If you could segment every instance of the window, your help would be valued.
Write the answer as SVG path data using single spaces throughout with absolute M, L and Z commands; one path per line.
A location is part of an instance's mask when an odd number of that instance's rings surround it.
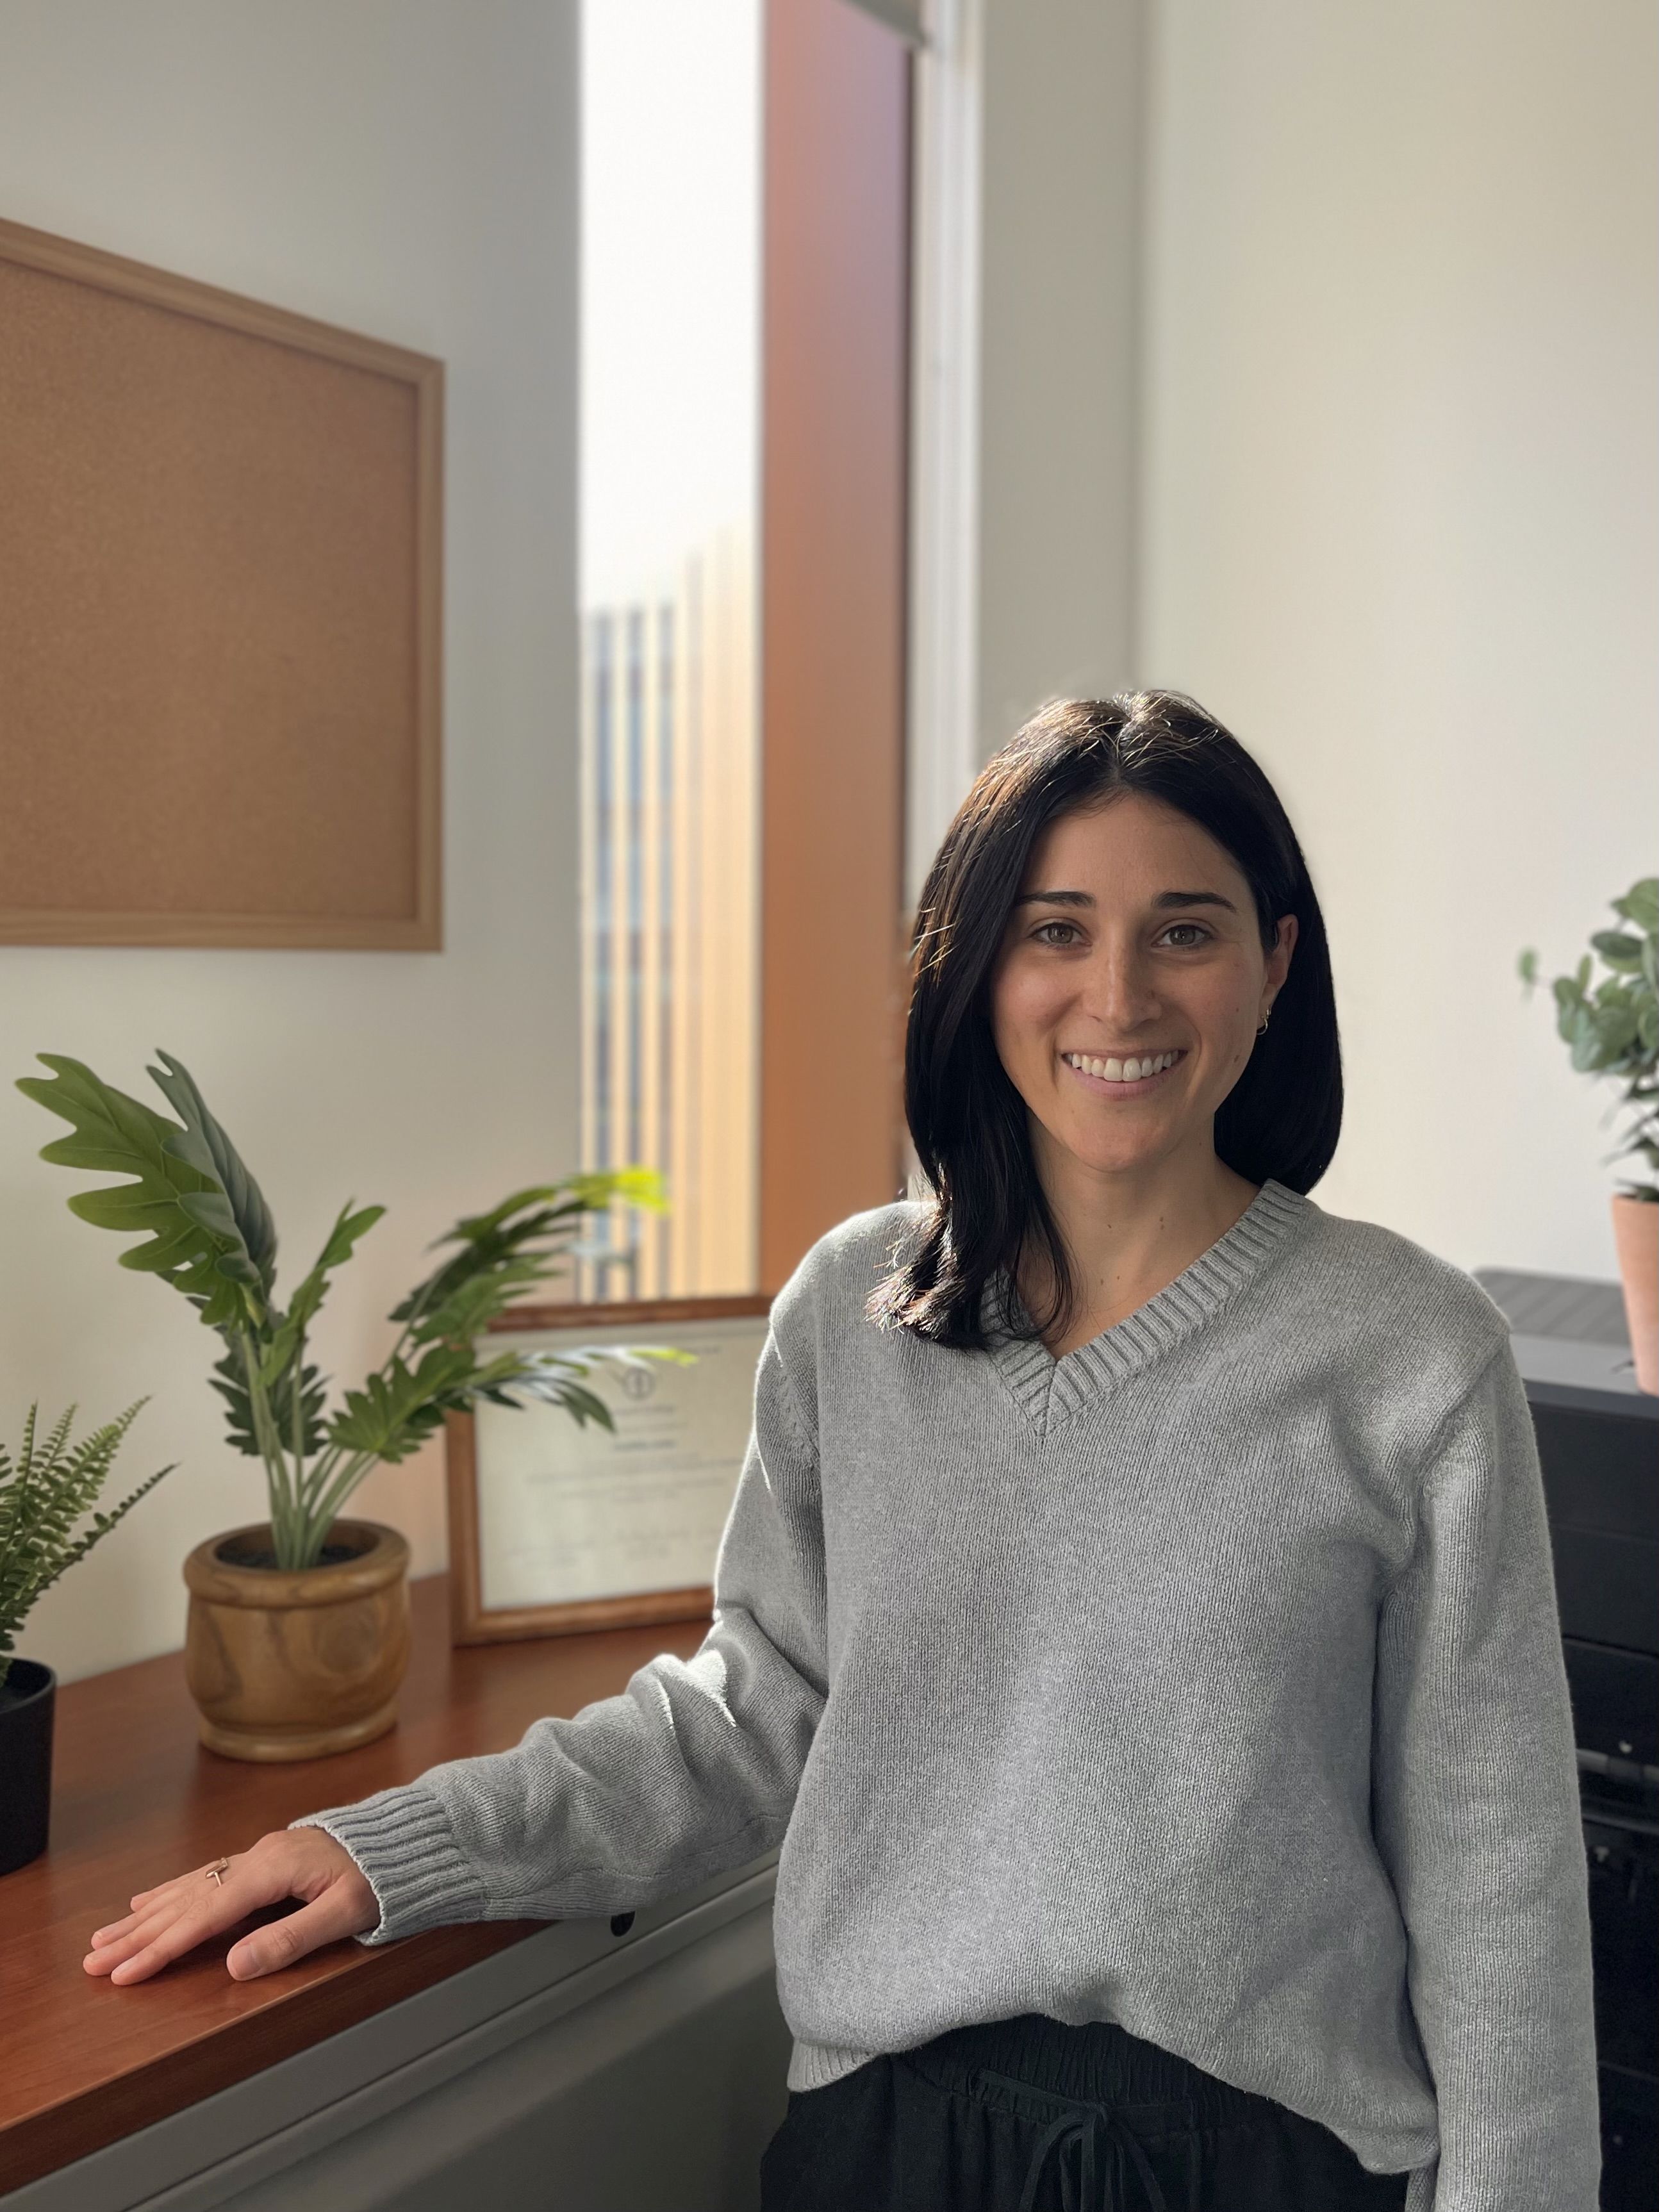
M 647 1164 L 663 1173 L 672 1205 L 665 1218 L 618 1209 L 586 1265 L 582 1296 L 641 1297 L 754 1288 L 759 1198 L 756 521 L 758 420 L 761 24 L 758 0 L 587 0 L 583 12 L 580 509 L 582 849 L 582 1164 L 593 1168 Z
M 590 1241 L 576 1295 L 623 1299 L 777 1288 L 814 1237 L 849 1212 L 897 1196 L 903 1185 L 898 1079 L 905 928 L 902 885 L 909 58 L 900 37 L 841 0 L 584 0 L 580 437 L 582 1161 L 592 1168 L 648 1164 L 663 1173 L 671 1209 L 665 1219 L 621 1210 Z

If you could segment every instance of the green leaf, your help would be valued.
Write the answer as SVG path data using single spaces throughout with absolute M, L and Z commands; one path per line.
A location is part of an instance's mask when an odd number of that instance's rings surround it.
M 488 1215 L 464 1219 L 436 1244 L 459 1243 L 463 1248 L 422 1280 L 390 1314 L 393 1322 L 417 1322 L 422 1336 L 431 1335 L 433 1320 L 467 1284 L 514 1267 L 515 1289 L 548 1279 L 556 1270 L 556 1255 L 576 1234 L 585 1207 L 574 1199 L 552 1206 L 538 1202 L 550 1194 L 544 1190 L 519 1194 Z
M 1608 1062 L 1622 1060 L 1637 1041 L 1638 1034 L 1638 1018 L 1635 1007 L 1627 1000 L 1619 1000 L 1598 1010 L 1595 1025 L 1602 1054 Z
M 209 1110 L 187 1069 L 172 1055 L 157 1048 L 163 1069 L 150 1067 L 146 1071 L 179 1115 L 182 1127 L 165 1139 L 166 1152 L 195 1168 L 213 1188 L 185 1201 L 193 1216 L 222 1240 L 220 1272 L 259 1287 L 267 1303 L 270 1298 L 277 1241 L 274 1222 L 259 1188 L 221 1126 Z
M 568 1372 L 540 1365 L 540 1355 L 514 1353 L 494 1359 L 477 1371 L 471 1384 L 470 1395 L 516 1411 L 529 1399 L 560 1407 L 584 1426 L 590 1420 L 612 1431 L 616 1425 L 610 1407 L 580 1382 L 586 1365 L 580 1360 L 565 1362 Z
M 294 1357 L 311 1322 L 326 1297 L 329 1273 L 349 1259 L 356 1242 L 384 1216 L 385 1207 L 374 1205 L 354 1212 L 349 1200 L 338 1215 L 315 1265 L 297 1288 L 287 1312 L 273 1333 L 261 1360 L 261 1379 L 273 1390 Z
M 477 1363 L 471 1348 L 434 1345 L 412 1368 L 395 1356 L 382 1372 L 369 1376 L 362 1389 L 347 1393 L 343 1407 L 330 1425 L 330 1440 L 347 1449 L 394 1463 L 410 1454 L 441 1422 L 446 1411 L 466 1403 L 465 1384 L 476 1371 Z
M 1624 896 L 1610 901 L 1615 911 L 1650 935 L 1659 934 L 1659 876 L 1639 879 Z
M 264 1458 L 254 1422 L 249 1390 L 240 1356 L 234 1344 L 213 1370 L 210 1387 L 226 1401 L 226 1420 L 233 1446 L 248 1456 Z M 303 1449 L 307 1457 L 319 1451 L 328 1438 L 322 1413 L 327 1383 L 315 1365 L 307 1363 L 299 1376 L 304 1428 Z M 275 1427 L 285 1449 L 292 1444 L 295 1372 L 291 1364 L 266 1386 Z
M 619 1200 L 662 1209 L 660 1178 L 653 1170 L 631 1169 L 574 1174 L 557 1183 L 518 1190 L 486 1214 L 462 1218 L 436 1245 L 458 1244 L 462 1248 L 431 1273 L 392 1313 L 392 1321 L 410 1322 L 415 1342 L 464 1341 L 475 1335 L 515 1297 L 561 1270 L 563 1254 L 586 1216 Z
M 160 1275 L 198 1306 L 204 1322 L 216 1328 L 263 1316 L 264 1301 L 257 1283 L 223 1271 L 221 1261 L 246 1255 L 246 1242 L 234 1223 L 228 1234 L 203 1218 L 191 1201 L 215 1196 L 228 1205 L 223 1188 L 212 1175 L 168 1148 L 168 1140 L 185 1133 L 145 1104 L 105 1084 L 84 1064 L 67 1055 L 38 1054 L 53 1076 L 19 1078 L 18 1089 L 73 1125 L 74 1133 L 42 1147 L 41 1158 L 55 1164 L 130 1176 L 133 1182 L 75 1194 L 68 1201 L 71 1212 L 94 1225 L 145 1239 L 119 1255 L 121 1266 Z
M 1571 1048 L 1571 1064 L 1577 1071 L 1585 1073 L 1601 1072 L 1604 1057 L 1601 1034 L 1593 1011 L 1582 1006 L 1575 1014 L 1568 1039 Z
M 628 1167 L 610 1170 L 577 1171 L 551 1185 L 532 1187 L 515 1193 L 487 1214 L 461 1219 L 446 1242 L 461 1238 L 475 1241 L 489 1237 L 527 1207 L 539 1207 L 558 1200 L 555 1210 L 561 1217 L 576 1217 L 602 1211 L 613 1203 L 630 1204 L 663 1213 L 667 1208 L 659 1173 L 652 1168 Z
M 607 1364 L 638 1367 L 649 1361 L 681 1364 L 695 1364 L 696 1356 L 672 1346 L 579 1346 L 552 1351 L 508 1353 L 495 1359 L 473 1376 L 470 1394 L 504 1406 L 516 1406 L 527 1400 L 555 1405 L 571 1413 L 581 1426 L 591 1419 L 607 1429 L 615 1429 L 613 1416 L 603 1400 L 586 1387 L 584 1379 L 593 1367 Z
M 591 1194 L 590 1210 L 597 1211 L 614 1201 L 665 1215 L 670 1209 L 659 1170 L 645 1167 L 629 1166 L 599 1174 L 576 1176 L 569 1179 L 574 1188 Z
M 614 1430 L 612 1412 L 585 1382 L 596 1365 L 639 1366 L 648 1361 L 694 1364 L 696 1355 L 665 1346 L 577 1346 L 555 1351 L 507 1352 L 481 1364 L 468 1347 L 434 1345 L 413 1369 L 396 1357 L 359 1392 L 350 1393 L 329 1431 L 334 1443 L 392 1462 L 406 1456 L 440 1425 L 447 1411 L 462 1409 L 479 1399 L 512 1407 L 531 1400 L 559 1407 L 582 1425 L 590 1421 Z
M 1526 948 L 1520 953 L 1517 963 L 1517 973 L 1520 979 L 1531 988 L 1539 980 L 1537 970 L 1538 954 L 1535 948 Z
M 1639 971 L 1643 948 L 1643 939 L 1619 932 L 1603 931 L 1593 933 L 1590 943 L 1607 966 L 1618 972 Z
M 521 1291 L 545 1279 L 546 1269 L 534 1258 L 507 1260 L 489 1273 L 462 1279 L 443 1301 L 422 1315 L 412 1331 L 414 1341 L 470 1342 L 477 1338 Z
M 532 1187 L 514 1193 L 486 1214 L 461 1218 L 448 1237 L 435 1241 L 441 1243 L 460 1240 L 480 1242 L 488 1240 L 507 1224 L 513 1217 L 529 1208 L 541 1208 L 556 1200 L 560 1201 L 554 1210 L 558 1216 L 573 1219 L 587 1210 L 584 1200 L 570 1191 L 566 1182 L 551 1185 Z

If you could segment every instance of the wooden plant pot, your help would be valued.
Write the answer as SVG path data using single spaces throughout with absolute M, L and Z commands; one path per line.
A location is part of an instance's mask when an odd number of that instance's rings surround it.
M 1659 1203 L 1621 1195 L 1611 1199 L 1614 1235 L 1638 1387 L 1644 1392 L 1659 1395 Z
M 313 1759 L 356 1747 L 388 1732 L 397 1722 L 396 1698 L 410 1656 L 409 1546 L 400 1533 L 380 1523 L 340 1519 L 330 1532 L 330 1548 L 349 1547 L 351 1556 L 299 1571 L 249 1563 L 272 1548 L 270 1524 L 247 1526 L 205 1541 L 189 1554 L 183 1569 L 190 1595 L 185 1641 L 185 1680 L 200 1711 L 199 1738 L 209 1748 L 227 1757 L 263 1762 Z

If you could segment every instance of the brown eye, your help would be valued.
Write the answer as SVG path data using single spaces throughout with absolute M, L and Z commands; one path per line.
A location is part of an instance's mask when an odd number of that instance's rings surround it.
M 1046 933 L 1053 928 L 1075 932 L 1076 925 L 1062 921 L 1052 921 L 1040 925 L 1033 933 L 1035 938 L 1040 940 L 1052 943 L 1054 940 L 1046 938 Z
M 1210 939 L 1212 933 L 1201 925 L 1193 922 L 1183 922 L 1172 925 L 1164 934 L 1169 935 L 1176 930 L 1192 930 L 1197 932 L 1196 943 L 1200 944 Z M 1184 949 L 1190 949 L 1190 945 Z

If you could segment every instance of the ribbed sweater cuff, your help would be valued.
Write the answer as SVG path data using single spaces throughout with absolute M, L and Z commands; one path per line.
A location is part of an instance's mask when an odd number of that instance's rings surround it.
M 307 1815 L 289 1824 L 289 1827 L 319 1826 L 348 1850 L 369 1883 L 380 1906 L 380 1923 L 356 1940 L 369 1944 L 388 1942 L 436 1926 L 477 1921 L 488 1917 L 486 1893 L 472 1866 L 457 1845 L 446 1809 L 437 1797 L 417 1783 L 388 1789 L 360 1802 Z

